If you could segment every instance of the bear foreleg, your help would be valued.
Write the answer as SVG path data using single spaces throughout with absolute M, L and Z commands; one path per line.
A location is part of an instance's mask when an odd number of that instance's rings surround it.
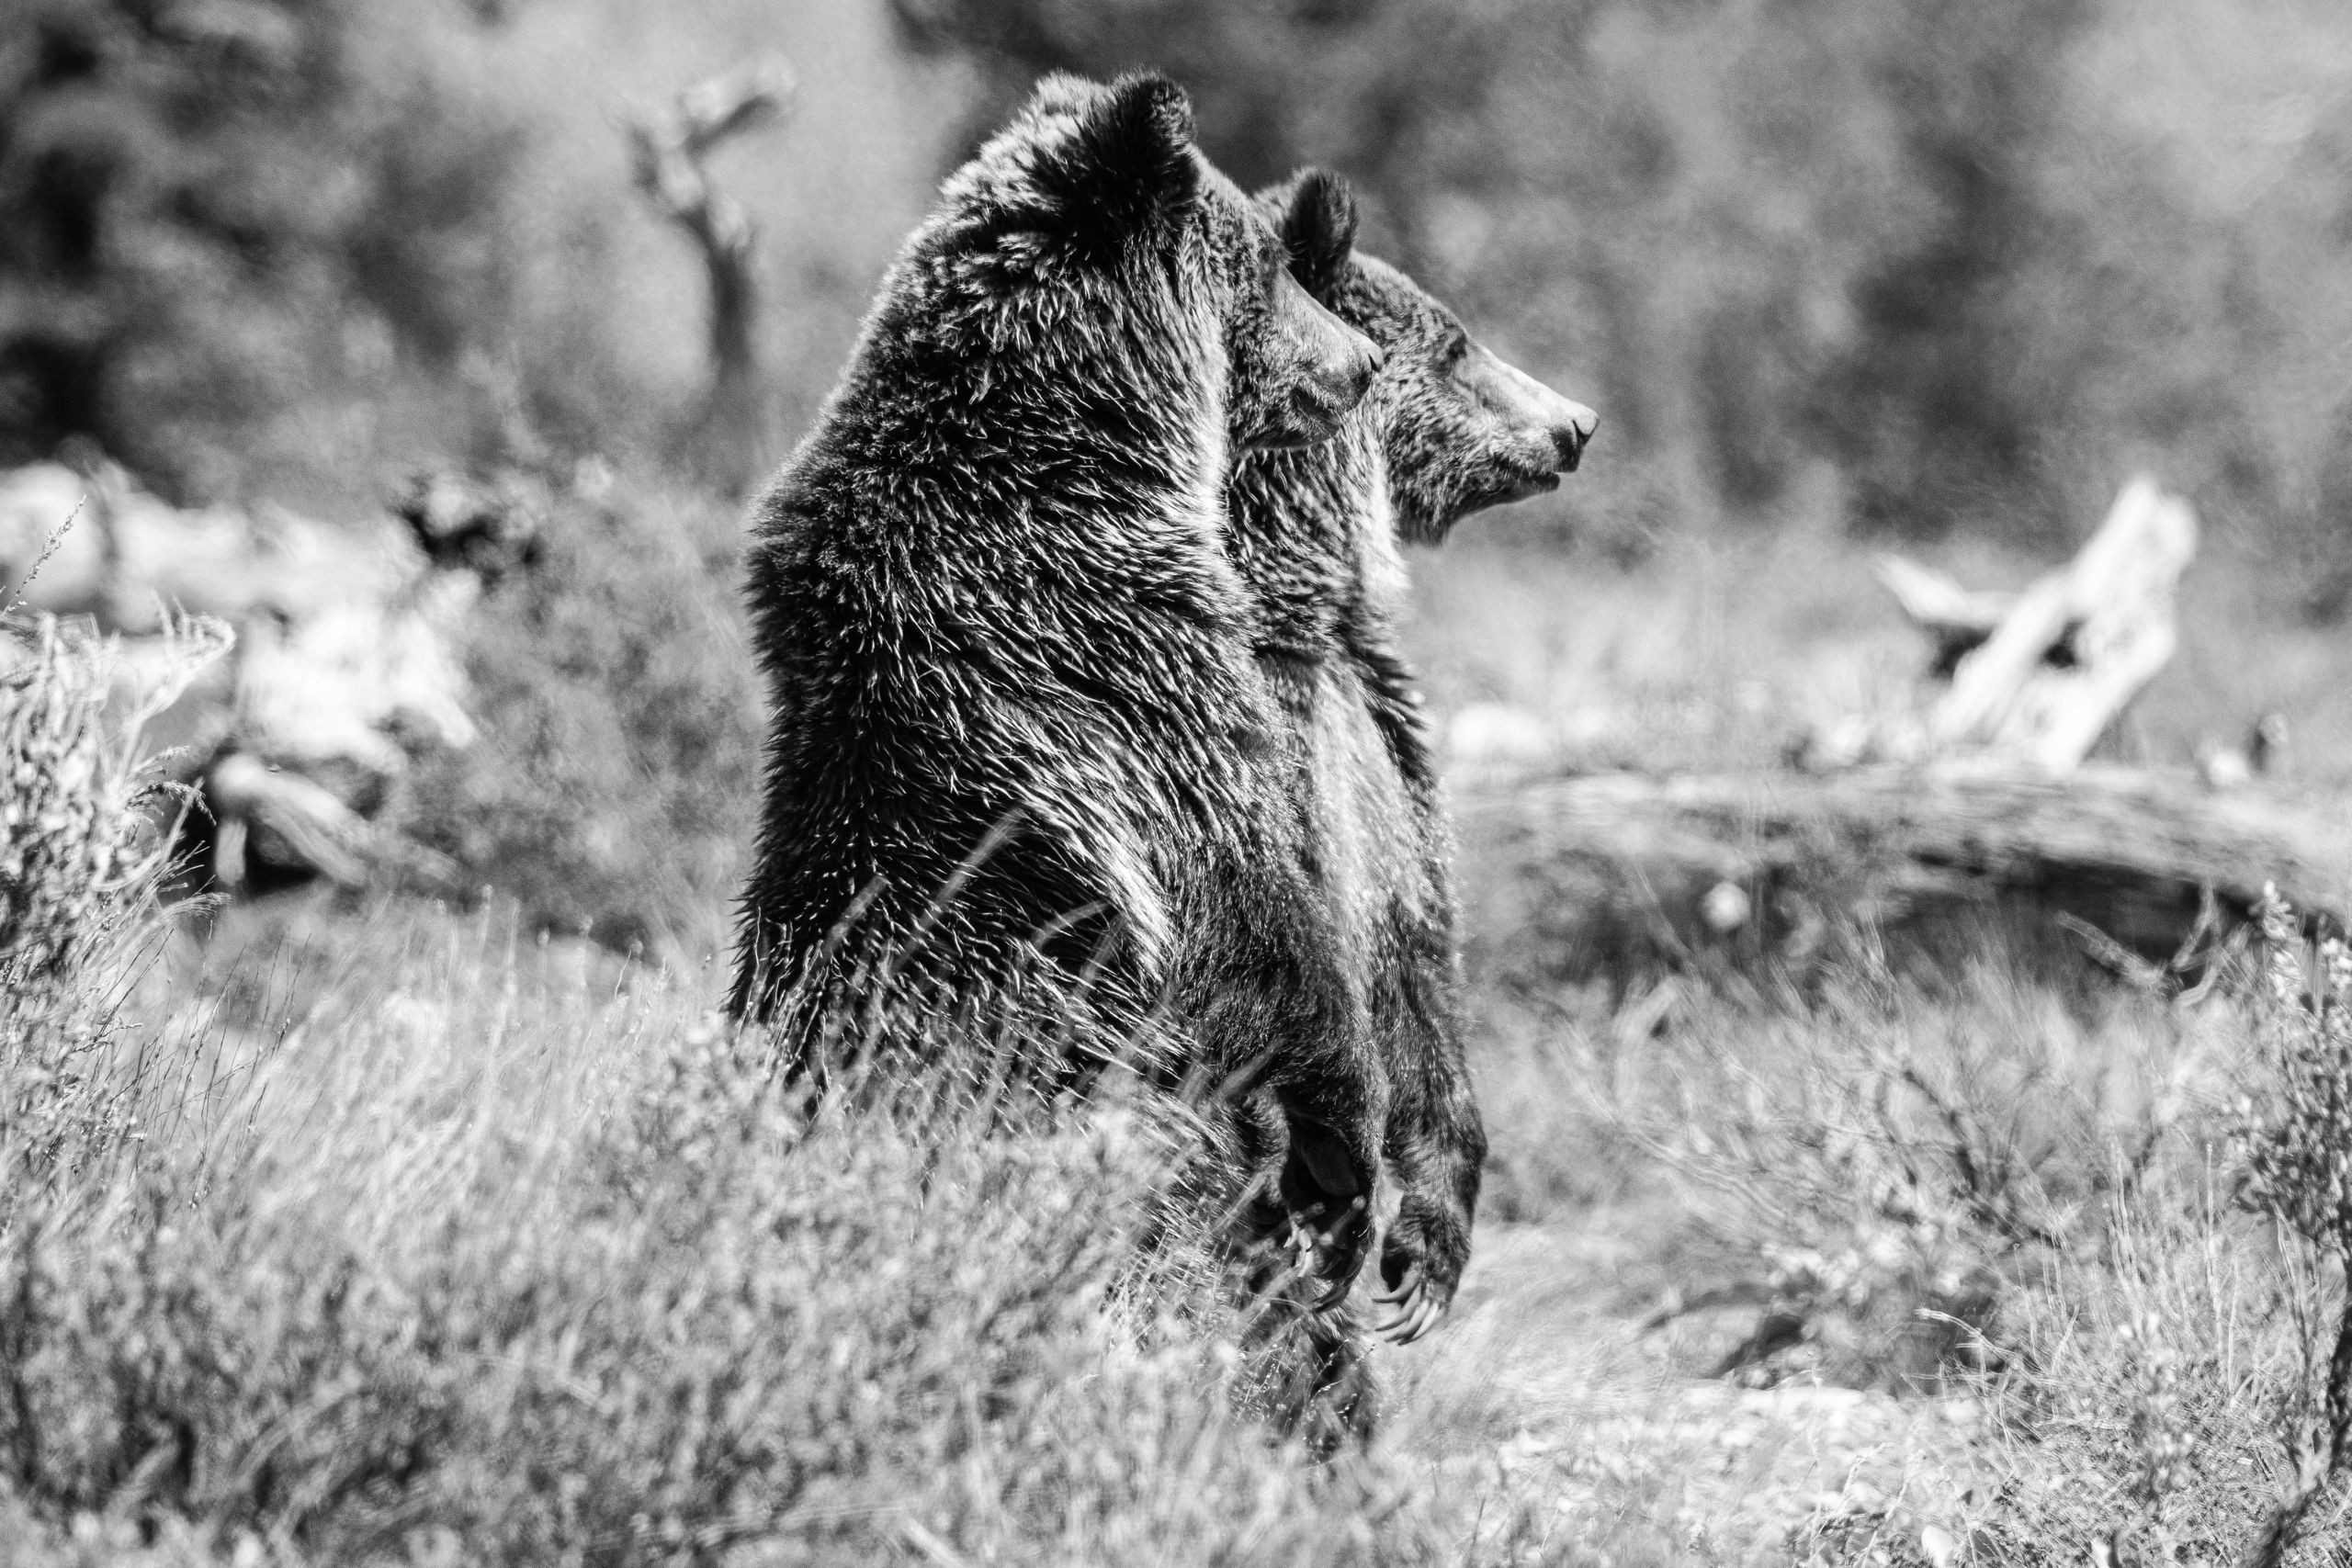
M 1397 1211 L 1384 1235 L 1377 1301 L 1383 1311 L 1374 1331 L 1394 1344 L 1410 1343 L 1436 1325 L 1450 1306 L 1467 1259 L 1487 1142 L 1461 1047 L 1457 967 L 1450 919 L 1414 919 L 1401 908 L 1393 912 L 1391 954 L 1375 987 L 1374 1013 L 1387 1065 L 1391 1093 L 1385 1141 L 1386 1159 L 1399 1190 Z

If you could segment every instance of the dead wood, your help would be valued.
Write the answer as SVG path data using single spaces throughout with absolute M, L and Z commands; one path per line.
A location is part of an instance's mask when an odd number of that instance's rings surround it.
M 1928 671 L 1934 679 L 1949 679 L 1962 658 L 1984 642 L 1998 626 L 2017 599 L 2014 594 L 1969 590 L 1946 574 L 1900 557 L 1887 556 L 1876 563 L 1875 574 L 1907 618 L 1935 640 L 1935 653 Z
M 2187 967 L 2182 950 L 2214 908 L 2239 919 L 2271 880 L 2296 907 L 2340 928 L 2352 920 L 2352 820 L 2332 805 L 2267 790 L 2215 794 L 2182 777 L 2093 765 L 2066 779 L 1979 765 L 1862 768 L 1828 775 L 1771 773 L 1663 778 L 1624 774 L 1548 781 L 1472 798 L 1460 812 L 1466 855 L 1484 874 L 1469 877 L 1477 925 L 1498 933 L 1523 926 L 1553 970 L 1600 975 L 1724 949 L 1749 957 L 1808 962 L 1839 927 L 1889 934 L 1941 930 L 1951 916 L 1999 910 L 2047 923 L 2052 940 L 2083 951 L 2062 920 L 2080 922 L 2157 967 Z
M 2143 476 L 2126 485 L 2104 523 L 2066 570 L 2039 581 L 2018 598 L 1983 645 L 1959 660 L 1951 688 L 1930 718 L 1930 736 L 1944 746 L 1975 742 L 2027 759 L 2053 773 L 2076 767 L 2123 708 L 2168 660 L 2178 641 L 2173 604 L 2177 581 L 2195 554 L 2198 525 L 2188 506 Z M 2069 651 L 2064 661 L 2049 658 L 2061 646 Z
M 1868 761 L 1906 761 L 1973 754 L 2003 758 L 2057 775 L 2077 767 L 2171 657 L 2177 641 L 2174 594 L 2197 548 L 2198 525 L 2187 504 L 2142 475 L 2125 486 L 2099 527 L 2072 561 L 2015 594 L 1970 591 L 1941 572 L 1896 557 L 1880 561 L 1876 575 L 1905 615 L 1934 641 L 1926 674 L 1931 683 L 1919 711 L 1849 716 L 1815 729 L 1792 748 L 1792 758 L 1815 770 Z
M 246 882 L 248 854 L 255 831 L 275 835 L 282 844 L 281 857 L 311 869 L 340 886 L 356 886 L 365 882 L 374 843 L 370 826 L 330 791 L 297 773 L 277 771 L 249 752 L 229 752 L 216 759 L 206 772 L 201 784 L 205 804 L 216 824 L 210 869 L 212 881 L 222 889 L 236 890 Z
M 769 56 L 685 90 L 663 109 L 639 114 L 628 126 L 637 186 L 660 213 L 689 235 L 703 263 L 708 294 L 707 333 L 713 377 L 698 424 L 709 448 L 702 456 L 732 471 L 718 476 L 740 483 L 757 464 L 764 391 L 758 344 L 757 225 L 745 209 L 714 183 L 705 161 L 722 141 L 780 118 L 796 89 L 789 67 L 780 57 Z

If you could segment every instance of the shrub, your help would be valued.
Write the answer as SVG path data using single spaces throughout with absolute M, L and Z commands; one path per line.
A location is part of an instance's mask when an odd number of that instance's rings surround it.
M 2236 1134 L 2243 1164 L 2242 1203 L 2274 1224 L 2284 1244 L 2308 1248 L 2315 1274 L 2333 1276 L 2337 1288 L 2334 1325 L 2307 1305 L 2301 1329 L 2308 1344 L 2307 1371 L 2290 1388 L 2279 1421 L 2291 1472 L 2246 1560 L 2266 1568 L 2283 1562 L 2316 1495 L 2352 1463 L 2352 950 L 2340 936 L 2327 936 L 2308 965 L 2300 924 L 2274 887 L 2267 887 L 2260 915 L 2267 961 L 2257 1001 L 2265 1055 L 2263 1092 L 2242 1104 Z
M 407 831 L 521 902 L 532 921 L 623 950 L 693 958 L 723 947 L 756 809 L 761 702 L 736 591 L 737 508 L 712 497 L 600 479 L 561 491 L 533 569 L 506 578 L 483 602 L 469 637 L 469 667 L 483 738 L 472 751 L 437 759 L 416 782 Z
M 1 641 L 0 716 L 0 1227 L 30 1186 L 47 1184 L 130 1131 L 108 1049 L 117 1035 L 123 979 L 152 953 L 160 931 L 157 883 L 166 846 L 151 775 L 136 763 L 139 729 L 228 646 L 227 629 L 215 623 L 183 624 L 167 635 L 161 678 L 110 724 L 105 710 L 116 685 L 115 648 L 43 617 L 20 645 Z
M 340 934 L 360 964 L 342 986 L 263 1038 L 213 1033 L 205 998 L 183 998 L 181 1026 L 151 1036 L 141 1158 L 30 1201 L 0 1259 L 0 1500 L 68 1562 L 76 1541 L 153 1540 L 198 1558 L 254 1541 L 313 1562 L 456 1551 L 475 1562 L 866 1562 L 951 1554 L 974 1562 L 1419 1562 L 1465 1523 L 1385 1460 L 1319 1469 L 1254 1425 L 1230 1396 L 1238 1333 L 1197 1239 L 1138 1245 L 1185 1128 L 1140 1097 L 1071 1108 L 948 1099 L 810 1107 L 772 1080 L 763 1043 L 697 1021 L 691 989 L 575 944 L 501 941 L 497 920 L 405 914 Z
M 2350 1540 L 2342 1513 L 2324 1522 L 2306 1516 L 2345 1456 L 2344 1180 L 2352 1041 L 2335 1010 L 2351 964 L 2333 942 L 2312 953 L 2291 913 L 2273 897 L 2260 914 L 2263 963 L 2242 970 L 2234 959 L 2198 1021 L 2245 1086 L 2233 1106 L 2220 1092 L 2192 1094 L 2170 1157 L 2152 1161 L 2143 1182 L 2117 1189 L 2085 1213 L 2075 1244 L 2010 1282 L 2002 1314 L 2011 1357 L 2000 1378 L 1984 1386 L 1996 1424 L 1984 1453 L 1996 1477 L 1981 1511 L 1975 1548 L 1985 1560 L 2028 1563 L 2075 1562 L 2094 1547 L 2124 1567 L 2176 1562 L 2239 1562 L 2252 1566 L 2342 1560 Z

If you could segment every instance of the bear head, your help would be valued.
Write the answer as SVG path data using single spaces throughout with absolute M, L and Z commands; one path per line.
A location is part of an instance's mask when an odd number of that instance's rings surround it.
M 1301 180 L 1295 200 L 1280 213 L 1280 227 L 1266 223 L 1268 213 L 1244 201 L 1251 225 L 1233 224 L 1219 252 L 1233 270 L 1232 293 L 1238 305 L 1227 343 L 1233 389 L 1229 403 L 1230 435 L 1239 446 L 1265 449 L 1308 446 L 1329 439 L 1363 400 L 1384 361 L 1382 351 L 1367 335 L 1345 324 L 1309 290 L 1294 258 L 1303 253 L 1343 264 L 1352 246 L 1357 220 L 1352 197 L 1336 176 Z M 1239 197 L 1240 193 L 1212 170 L 1215 180 Z
M 1575 469 L 1599 423 L 1596 414 L 1505 362 L 1469 335 L 1454 314 L 1397 269 L 1352 250 L 1353 211 L 1348 205 L 1347 243 L 1339 242 L 1334 216 L 1345 195 L 1333 195 L 1337 176 L 1311 168 L 1259 195 L 1259 204 L 1276 223 L 1298 282 L 1381 349 L 1384 361 L 1364 400 L 1380 433 L 1390 500 L 1398 534 L 1410 543 L 1437 543 L 1463 516 L 1557 489 L 1561 475 Z
M 1326 440 L 1361 400 L 1382 359 L 1370 339 L 1343 324 L 1292 276 L 1287 246 L 1270 217 L 1197 151 L 1189 100 L 1179 86 L 1157 73 L 1129 74 L 1106 86 L 1058 73 L 1042 79 L 1026 106 L 948 188 L 956 206 L 983 217 L 994 243 L 978 249 L 1000 266 L 1019 265 L 1068 281 L 1072 268 L 1108 276 L 1146 265 L 1166 267 L 1204 290 L 1226 360 L 1227 440 L 1241 447 L 1282 447 Z M 1352 235 L 1355 215 L 1343 187 L 1298 221 L 1325 245 L 1337 231 L 1341 251 Z M 1158 327 L 1132 317 L 1114 324 L 1138 340 Z M 1116 315 L 1116 299 L 1104 298 L 1102 313 Z

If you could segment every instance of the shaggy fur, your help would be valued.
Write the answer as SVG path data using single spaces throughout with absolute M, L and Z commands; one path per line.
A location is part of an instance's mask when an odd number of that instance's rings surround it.
M 1238 455 L 1228 491 L 1230 549 L 1256 603 L 1258 656 L 1282 696 L 1309 807 L 1316 874 L 1353 988 L 1367 1010 L 1389 1093 L 1383 1149 L 1396 1189 L 1396 1213 L 1385 1230 L 1381 1264 L 1388 1337 L 1414 1339 L 1443 1315 L 1466 1262 L 1486 1141 L 1461 1055 L 1456 912 L 1450 886 L 1451 836 L 1411 676 L 1390 630 L 1406 580 L 1396 541 L 1437 543 L 1464 514 L 1556 487 L 1594 430 L 1593 413 L 1526 377 L 1470 339 L 1453 314 L 1395 268 L 1352 252 L 1353 209 L 1334 177 L 1311 170 L 1259 198 L 1283 229 L 1300 281 L 1382 348 L 1385 362 L 1366 399 L 1331 443 L 1305 451 Z M 1353 1325 L 1329 1317 L 1309 1325 L 1317 1377 L 1340 1419 L 1369 1422 Z
M 1156 1068 L 1272 1097 L 1285 1153 L 1263 1224 L 1297 1226 L 1323 1279 L 1342 1287 L 1360 1265 L 1386 1106 L 1363 1017 L 1307 873 L 1304 813 L 1289 794 L 1277 700 L 1250 655 L 1250 603 L 1222 547 L 1221 487 L 1231 450 L 1325 438 L 1361 397 L 1378 356 L 1295 283 L 1274 228 L 1193 148 L 1189 105 L 1170 83 L 1142 75 L 1107 86 L 1056 77 L 960 172 L 890 269 L 840 387 L 756 510 L 749 586 L 755 645 L 772 690 L 762 827 L 742 913 L 733 1008 L 774 1023 L 801 1066 L 882 1049 L 934 1051 L 943 1022 L 1083 1060 L 1142 1034 L 1159 1043 Z

